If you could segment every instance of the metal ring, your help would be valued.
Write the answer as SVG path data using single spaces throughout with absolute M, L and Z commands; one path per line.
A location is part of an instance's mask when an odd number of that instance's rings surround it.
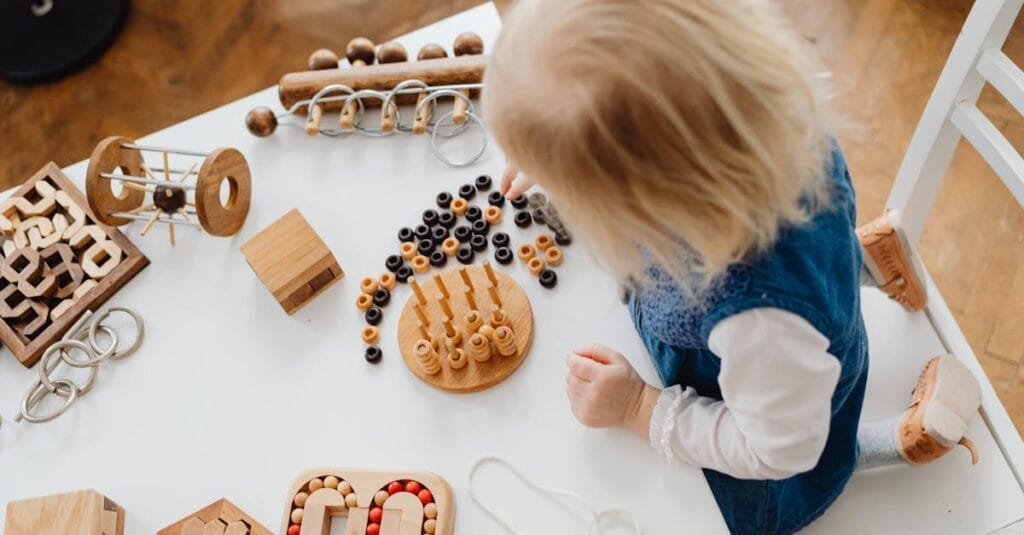
M 392 101 L 399 92 L 409 88 L 429 89 L 429 86 L 425 83 L 417 79 L 410 79 L 401 82 L 395 86 L 392 90 L 387 93 L 387 97 L 383 102 L 381 107 L 387 107 L 388 105 L 392 105 Z M 411 127 L 404 127 L 397 119 L 398 116 L 396 112 L 396 130 L 407 132 L 413 131 Z M 398 109 L 397 104 L 394 109 Z
M 428 101 L 432 103 L 442 97 L 448 96 L 465 101 L 467 104 L 467 114 L 472 114 L 475 109 L 471 98 L 456 90 L 446 89 L 429 92 L 427 97 L 418 103 L 415 109 L 415 114 L 419 115 L 422 106 L 425 106 Z M 464 132 L 470 126 L 468 120 L 467 123 L 462 125 L 456 125 L 459 127 L 450 132 L 439 135 L 443 138 L 449 138 L 457 136 Z M 434 131 L 432 135 L 437 136 L 437 126 L 444 121 L 444 116 L 436 122 L 432 124 Z M 431 114 L 433 114 L 433 109 L 437 107 L 433 105 Z
M 75 339 L 83 339 L 88 340 L 93 352 L 97 354 L 97 360 L 102 361 L 113 356 L 119 340 L 117 333 L 112 329 L 104 325 L 99 325 L 97 330 L 104 332 L 107 336 L 111 338 L 111 343 L 109 347 L 104 350 L 93 343 L 91 339 L 88 338 L 88 331 L 84 332 L 82 336 Z
M 324 87 L 310 98 L 307 108 L 307 117 L 311 114 L 314 106 L 328 93 L 340 92 L 350 96 L 355 91 L 349 86 L 342 84 L 332 84 Z M 332 129 L 325 129 L 321 126 L 319 133 L 330 136 L 337 136 L 342 134 L 349 133 L 345 130 L 340 128 Z M 364 108 L 360 99 L 359 108 L 355 121 L 360 121 L 364 113 Z M 348 105 L 351 98 L 346 98 L 342 107 L 343 111 Z M 331 103 L 337 100 L 330 99 Z
M 128 307 L 122 306 L 111 306 L 102 313 L 93 318 L 92 323 L 90 324 L 88 333 L 90 345 L 99 350 L 100 347 L 96 339 L 96 332 L 101 326 L 102 321 L 109 317 L 114 312 L 122 312 L 130 316 L 136 324 L 137 332 L 136 338 L 128 348 L 120 351 L 114 350 L 113 354 L 108 357 L 112 360 L 120 360 L 126 358 L 134 353 L 140 346 L 144 337 L 144 322 L 140 315 L 134 310 Z
M 70 346 L 83 351 L 90 355 L 95 356 L 91 349 L 83 342 L 76 340 L 61 340 L 48 348 L 44 352 L 39 365 L 39 379 L 38 384 L 44 386 L 50 393 L 57 393 L 57 385 L 61 380 L 69 382 L 74 385 L 80 394 L 86 394 L 93 386 L 98 376 L 98 366 L 90 366 L 90 374 L 84 386 L 79 387 L 67 378 L 51 380 L 49 374 L 53 372 L 62 361 L 73 367 L 86 367 L 79 364 L 80 362 L 69 358 L 64 350 Z M 59 350 L 61 359 L 53 363 L 52 358 Z
M 430 145 L 433 152 L 436 157 L 448 166 L 457 168 L 467 166 L 477 161 L 485 153 L 488 143 L 488 138 L 481 119 L 471 111 L 467 109 L 467 114 L 468 120 L 466 124 L 467 126 L 472 123 L 478 124 L 483 134 L 483 141 L 479 151 L 464 161 L 458 162 L 453 161 L 443 154 L 437 146 L 437 127 L 447 118 L 454 115 L 454 112 L 449 112 L 440 118 L 432 131 L 430 141 Z
M 373 97 L 379 99 L 382 103 L 387 100 L 388 95 L 380 91 L 369 89 L 363 89 L 349 95 L 346 99 L 343 108 L 348 107 L 353 100 L 357 100 L 360 104 L 361 110 L 363 106 L 362 101 L 363 97 Z M 353 124 L 354 129 L 364 135 L 371 137 L 387 137 L 396 133 L 397 129 L 390 132 L 385 132 L 381 129 L 370 129 L 362 127 L 361 123 L 363 116 L 359 116 Z M 396 124 L 400 124 L 401 120 L 400 110 L 397 105 L 394 105 Z
M 49 414 L 38 416 L 31 413 L 45 396 L 47 392 L 44 386 L 40 385 L 28 396 L 23 399 L 20 409 L 20 418 L 32 423 L 42 423 L 53 420 L 62 414 L 78 399 L 79 391 L 75 384 L 66 379 L 53 380 L 53 384 L 65 388 L 63 391 L 59 388 L 55 389 L 54 394 L 59 396 L 65 398 L 64 404 Z M 61 393 L 67 391 L 67 394 Z

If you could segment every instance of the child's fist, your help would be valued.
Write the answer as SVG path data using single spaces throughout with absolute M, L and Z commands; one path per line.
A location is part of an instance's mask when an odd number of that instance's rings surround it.
M 653 406 L 658 396 L 658 390 L 647 385 L 630 364 L 622 355 L 602 345 L 595 345 L 567 354 L 569 371 L 566 378 L 567 392 L 573 414 L 583 425 L 590 427 L 604 427 L 621 426 L 630 428 L 646 438 Z

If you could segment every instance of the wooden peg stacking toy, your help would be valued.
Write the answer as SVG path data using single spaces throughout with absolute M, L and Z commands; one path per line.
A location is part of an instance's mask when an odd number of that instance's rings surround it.
M 7 506 L 3 534 L 10 535 L 124 535 L 125 510 L 107 497 L 94 490 L 82 490 L 76 492 L 9 502 Z
M 280 533 L 288 535 L 323 535 L 341 531 L 332 529 L 332 519 L 346 516 L 345 535 L 452 535 L 454 531 L 454 495 L 448 482 L 436 474 L 420 471 L 394 471 L 339 468 L 319 468 L 305 471 L 294 480 L 287 494 L 289 498 L 284 510 Z
M 455 392 L 471 392 L 485 389 L 505 379 L 519 367 L 530 347 L 533 331 L 532 311 L 526 293 L 510 276 L 494 271 L 489 264 L 448 269 L 427 281 L 419 283 L 402 310 L 398 331 L 399 348 L 408 368 L 421 379 L 442 389 Z M 425 306 L 419 301 L 418 292 L 424 295 Z M 426 349 L 424 342 L 430 342 L 433 352 Z M 440 369 L 435 371 L 433 354 Z M 500 329 L 502 339 L 495 340 Z M 444 345 L 437 344 L 437 340 L 445 340 Z
M 175 244 L 175 225 L 182 225 L 204 230 L 209 234 L 224 237 L 233 235 L 241 229 L 249 212 L 251 195 L 251 178 L 247 161 L 238 150 L 230 148 L 221 148 L 208 153 L 162 147 L 137 145 L 132 139 L 114 136 L 105 139 L 98 144 L 91 155 L 86 175 L 86 192 L 89 206 L 100 222 L 112 226 L 121 226 L 136 220 L 145 222 L 141 234 L 145 235 L 158 222 L 167 225 L 171 243 Z M 147 166 L 142 153 L 156 153 L 161 155 L 160 166 Z M 172 168 L 170 161 L 172 155 L 177 159 L 194 160 L 182 168 Z M 121 184 L 121 191 L 116 194 L 112 188 L 115 181 Z M 222 200 L 222 187 L 227 184 L 227 198 Z M 146 203 L 146 195 L 152 199 Z
M 271 531 L 226 499 L 222 498 L 158 531 L 156 535 L 205 535 L 209 533 L 228 535 L 272 535 Z
M 293 209 L 241 245 L 241 251 L 252 269 L 285 311 L 291 315 L 343 277 L 344 273 L 334 256 L 323 241 L 298 210 Z M 358 307 L 371 306 L 364 299 L 357 300 Z
M 453 52 L 456 57 L 478 55 L 482 55 L 484 51 L 484 46 L 483 41 L 479 35 L 472 32 L 464 32 L 455 38 L 453 46 Z M 467 103 L 470 95 L 468 90 L 464 89 L 460 91 L 466 99 L 455 99 L 452 119 L 455 124 L 460 125 L 465 124 L 467 120 L 467 112 L 468 108 Z

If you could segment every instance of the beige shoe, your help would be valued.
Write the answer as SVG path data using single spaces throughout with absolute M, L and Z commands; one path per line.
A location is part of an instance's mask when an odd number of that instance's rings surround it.
M 894 211 L 889 211 L 884 215 L 857 229 L 856 232 L 864 252 L 864 263 L 880 289 L 909 310 L 916 311 L 921 310 L 927 304 L 927 295 L 923 277 L 917 260 L 898 222 L 898 214 Z
M 964 436 L 971 419 L 980 407 L 980 388 L 976 379 L 960 360 L 950 355 L 943 355 L 930 360 L 924 369 L 913 392 L 911 402 L 896 428 L 897 438 L 900 453 L 907 462 L 914 465 L 925 464 L 935 460 L 944 455 L 958 445 L 962 445 L 971 452 L 972 464 L 978 464 L 978 454 L 971 440 Z

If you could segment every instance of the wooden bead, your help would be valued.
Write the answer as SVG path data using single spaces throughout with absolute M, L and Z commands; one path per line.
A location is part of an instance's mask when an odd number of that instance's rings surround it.
M 296 507 L 303 507 L 308 497 L 308 494 L 304 492 L 299 492 L 294 496 L 293 502 Z
M 507 312 L 502 309 L 493 311 L 490 317 L 490 325 L 496 328 L 509 325 L 510 321 Z
M 404 491 L 404 485 L 399 481 L 393 481 L 388 484 L 386 488 L 389 494 L 392 495 Z
M 483 336 L 477 333 L 470 336 L 467 346 L 466 352 L 472 359 L 480 363 L 488 361 L 491 357 L 490 344 L 488 340 Z
M 536 248 L 541 251 L 545 251 L 554 245 L 554 237 L 549 234 L 541 234 L 535 239 Z
M 261 106 L 251 110 L 246 116 L 245 120 L 247 129 L 254 135 L 258 137 L 266 137 L 272 135 L 276 129 L 278 122 L 275 114 L 269 107 Z
M 491 340 L 493 336 L 494 332 L 494 327 L 488 324 L 483 324 L 478 328 L 477 333 L 489 340 Z
M 380 45 L 377 51 L 377 59 L 379 63 L 393 63 L 404 62 L 408 60 L 408 55 L 404 46 L 397 42 L 393 41 L 390 41 Z
M 461 197 L 456 197 L 451 204 L 451 211 L 455 214 L 459 216 L 465 215 L 469 207 L 467 200 Z
M 407 482 L 405 486 L 405 491 L 415 495 L 419 493 L 422 489 L 422 485 L 417 481 L 413 480 Z
M 364 37 L 358 37 L 351 40 L 346 47 L 346 57 L 352 66 L 361 65 L 369 65 L 374 63 L 375 58 L 374 43 L 370 40 Z
M 437 508 L 436 503 L 428 503 L 424 508 L 424 516 L 428 519 L 436 519 L 437 515 Z
M 452 256 L 456 255 L 461 245 L 458 239 L 452 237 L 448 237 L 442 244 L 442 249 L 444 253 L 448 256 Z
M 414 272 L 419 274 L 426 273 L 430 268 L 430 263 L 429 259 L 425 256 L 421 255 L 416 255 L 412 260 L 412 265 Z
M 347 508 L 352 509 L 356 508 L 358 505 L 358 499 L 355 493 L 351 492 L 345 495 L 345 503 Z
M 503 356 L 513 356 L 516 354 L 517 350 L 515 338 L 511 328 L 507 326 L 503 326 L 496 328 L 492 337 L 496 349 L 499 354 Z
M 517 253 L 519 258 L 524 262 L 528 262 L 536 256 L 536 249 L 530 244 L 522 244 L 518 249 Z
M 335 476 L 331 475 L 324 478 L 323 482 L 324 488 L 333 489 L 337 489 L 340 482 L 339 478 Z
M 290 517 L 292 522 L 296 524 L 300 524 L 302 523 L 304 511 L 303 508 L 296 508 L 292 510 Z
M 366 528 L 365 535 L 380 535 L 380 524 L 374 523 L 369 523 Z
M 418 250 L 416 244 L 412 242 L 403 242 L 400 247 L 400 253 L 401 257 L 408 261 L 413 259 L 418 254 Z
M 356 304 L 360 310 L 365 311 L 369 309 L 373 304 L 373 299 L 371 295 L 364 293 L 357 297 Z
M 485 210 L 484 214 L 484 218 L 489 224 L 494 225 L 499 224 L 502 219 L 502 212 L 501 208 L 494 206 L 490 206 Z
M 381 490 L 376 493 L 374 497 L 374 503 L 378 506 L 382 507 L 389 496 L 388 492 L 385 490 Z
M 432 59 L 446 58 L 448 55 L 445 49 L 441 45 L 434 43 L 430 43 L 423 46 L 419 51 L 417 55 L 417 60 L 422 61 Z
M 435 348 L 430 340 L 419 340 L 414 347 L 414 353 L 422 369 L 429 375 L 435 375 L 441 371 L 440 361 Z
M 361 291 L 365 294 L 372 294 L 377 291 L 378 286 L 377 282 L 372 278 L 368 277 L 361 280 L 360 287 Z
M 393 273 L 389 272 L 383 272 L 378 279 L 378 285 L 384 289 L 391 290 L 395 288 L 397 281 Z
M 448 358 L 448 363 L 451 368 L 456 370 L 461 369 L 465 366 L 468 361 L 463 350 L 458 348 L 449 349 L 447 360 Z
M 379 329 L 374 326 L 366 326 L 362 331 L 362 339 L 365 343 L 370 344 L 374 344 L 378 342 L 380 337 Z
M 563 254 L 561 248 L 554 246 L 550 246 L 545 252 L 544 256 L 545 260 L 548 265 L 557 267 L 562 264 L 563 258 Z
M 535 276 L 539 276 L 545 269 L 545 264 L 543 260 L 536 257 L 531 259 L 528 263 L 528 267 L 531 274 Z
M 286 532 L 286 535 L 300 535 L 301 530 L 301 526 L 297 524 L 291 524 Z
M 319 70 L 337 68 L 339 61 L 339 57 L 332 51 L 328 49 L 319 49 L 310 54 L 308 61 L 308 66 L 310 70 Z
M 314 478 L 309 481 L 308 485 L 308 489 L 310 493 L 312 493 L 324 487 L 324 483 L 322 479 L 318 478 Z
M 484 49 L 484 44 L 482 39 L 478 34 L 471 32 L 462 32 L 454 39 L 453 51 L 455 56 L 470 55 L 478 55 L 483 53 Z
M 484 321 L 479 312 L 472 310 L 464 315 L 464 320 L 467 334 L 475 334 Z
M 374 523 L 378 524 L 381 522 L 383 515 L 383 509 L 380 507 L 374 507 L 369 511 L 368 516 L 370 523 Z

